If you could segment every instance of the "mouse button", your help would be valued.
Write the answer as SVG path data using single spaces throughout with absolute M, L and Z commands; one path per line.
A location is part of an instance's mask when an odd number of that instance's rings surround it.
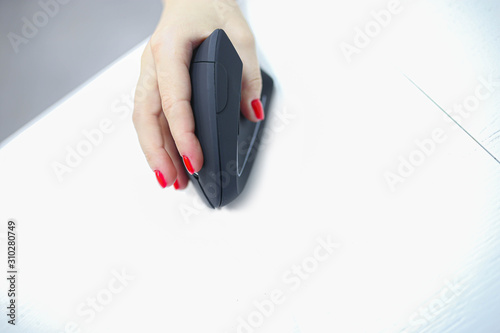
M 221 63 L 216 63 L 216 93 L 217 109 L 217 113 L 222 112 L 225 108 L 227 104 L 228 94 L 228 82 L 227 71 Z

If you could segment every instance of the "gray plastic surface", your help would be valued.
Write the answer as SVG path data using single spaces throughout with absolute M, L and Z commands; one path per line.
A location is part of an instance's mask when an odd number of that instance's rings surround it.
M 194 51 L 191 68 L 192 99 L 191 103 L 195 120 L 195 132 L 200 142 L 204 157 L 204 164 L 198 175 L 191 175 L 191 179 L 201 195 L 212 208 L 222 207 L 234 200 L 243 189 L 248 179 L 266 120 L 254 123 L 242 117 L 240 111 L 242 63 L 237 53 L 229 39 L 223 30 L 217 29 Z M 263 82 L 263 90 L 261 98 L 268 116 L 274 81 L 262 70 Z

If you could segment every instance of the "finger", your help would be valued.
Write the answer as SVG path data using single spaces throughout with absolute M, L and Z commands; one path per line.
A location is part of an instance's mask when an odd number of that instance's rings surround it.
M 262 104 L 260 100 L 262 89 L 262 80 L 261 73 L 256 51 L 255 42 L 252 34 L 249 32 L 235 37 L 233 43 L 243 63 L 241 102 L 240 108 L 243 115 L 250 120 L 256 122 L 264 119 L 264 112 Z
M 151 47 L 155 61 L 162 108 L 170 128 L 171 133 L 178 151 L 182 157 L 187 170 L 191 173 L 198 172 L 201 168 L 203 164 L 203 159 L 202 150 L 199 142 L 194 133 L 195 127 L 194 119 L 190 103 L 191 95 L 191 85 L 189 73 L 189 65 L 191 58 L 193 45 L 189 42 L 189 38 L 181 37 L 182 33 L 176 33 L 157 36 Z
M 147 46 L 142 58 L 141 73 L 136 90 L 134 102 L 133 122 L 137 132 L 140 144 L 149 165 L 156 175 L 158 181 L 163 188 L 172 185 L 177 177 L 177 173 L 175 165 L 164 147 L 164 136 L 160 124 L 160 120 L 163 115 L 161 109 L 161 102 L 157 84 L 156 71 L 155 73 L 153 58 Z
M 178 152 L 174 141 L 171 135 L 170 129 L 166 119 L 163 115 L 160 118 L 160 126 L 164 135 L 164 146 L 166 150 L 171 158 L 177 172 L 177 177 L 173 185 L 176 190 L 183 189 L 187 187 L 189 180 L 184 167 L 183 162 Z

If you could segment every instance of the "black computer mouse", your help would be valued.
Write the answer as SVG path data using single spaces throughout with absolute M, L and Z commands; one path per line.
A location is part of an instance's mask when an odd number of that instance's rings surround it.
M 190 72 L 192 91 L 191 103 L 195 122 L 195 134 L 200 142 L 204 158 L 204 163 L 200 171 L 190 176 L 194 185 L 210 207 L 215 208 L 224 206 L 231 202 L 243 191 L 253 165 L 265 124 L 269 114 L 271 99 L 273 92 L 273 80 L 268 74 L 261 70 L 263 82 L 261 100 L 266 112 L 266 118 L 258 123 L 251 122 L 241 115 L 240 110 L 242 72 L 242 62 L 226 33 L 221 29 L 217 29 L 194 51 L 190 67 Z

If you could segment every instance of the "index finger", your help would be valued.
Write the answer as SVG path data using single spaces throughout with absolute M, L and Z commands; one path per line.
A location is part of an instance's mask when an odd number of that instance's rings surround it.
M 198 172 L 201 168 L 203 164 L 203 158 L 201 146 L 194 132 L 195 128 L 195 124 L 190 102 L 191 98 L 191 85 L 189 73 L 189 67 L 192 55 L 193 45 L 187 38 L 182 38 L 177 34 L 160 37 L 156 37 L 151 46 L 155 61 L 162 106 L 163 111 L 170 127 L 171 133 L 177 148 L 184 161 L 187 170 L 191 173 Z

